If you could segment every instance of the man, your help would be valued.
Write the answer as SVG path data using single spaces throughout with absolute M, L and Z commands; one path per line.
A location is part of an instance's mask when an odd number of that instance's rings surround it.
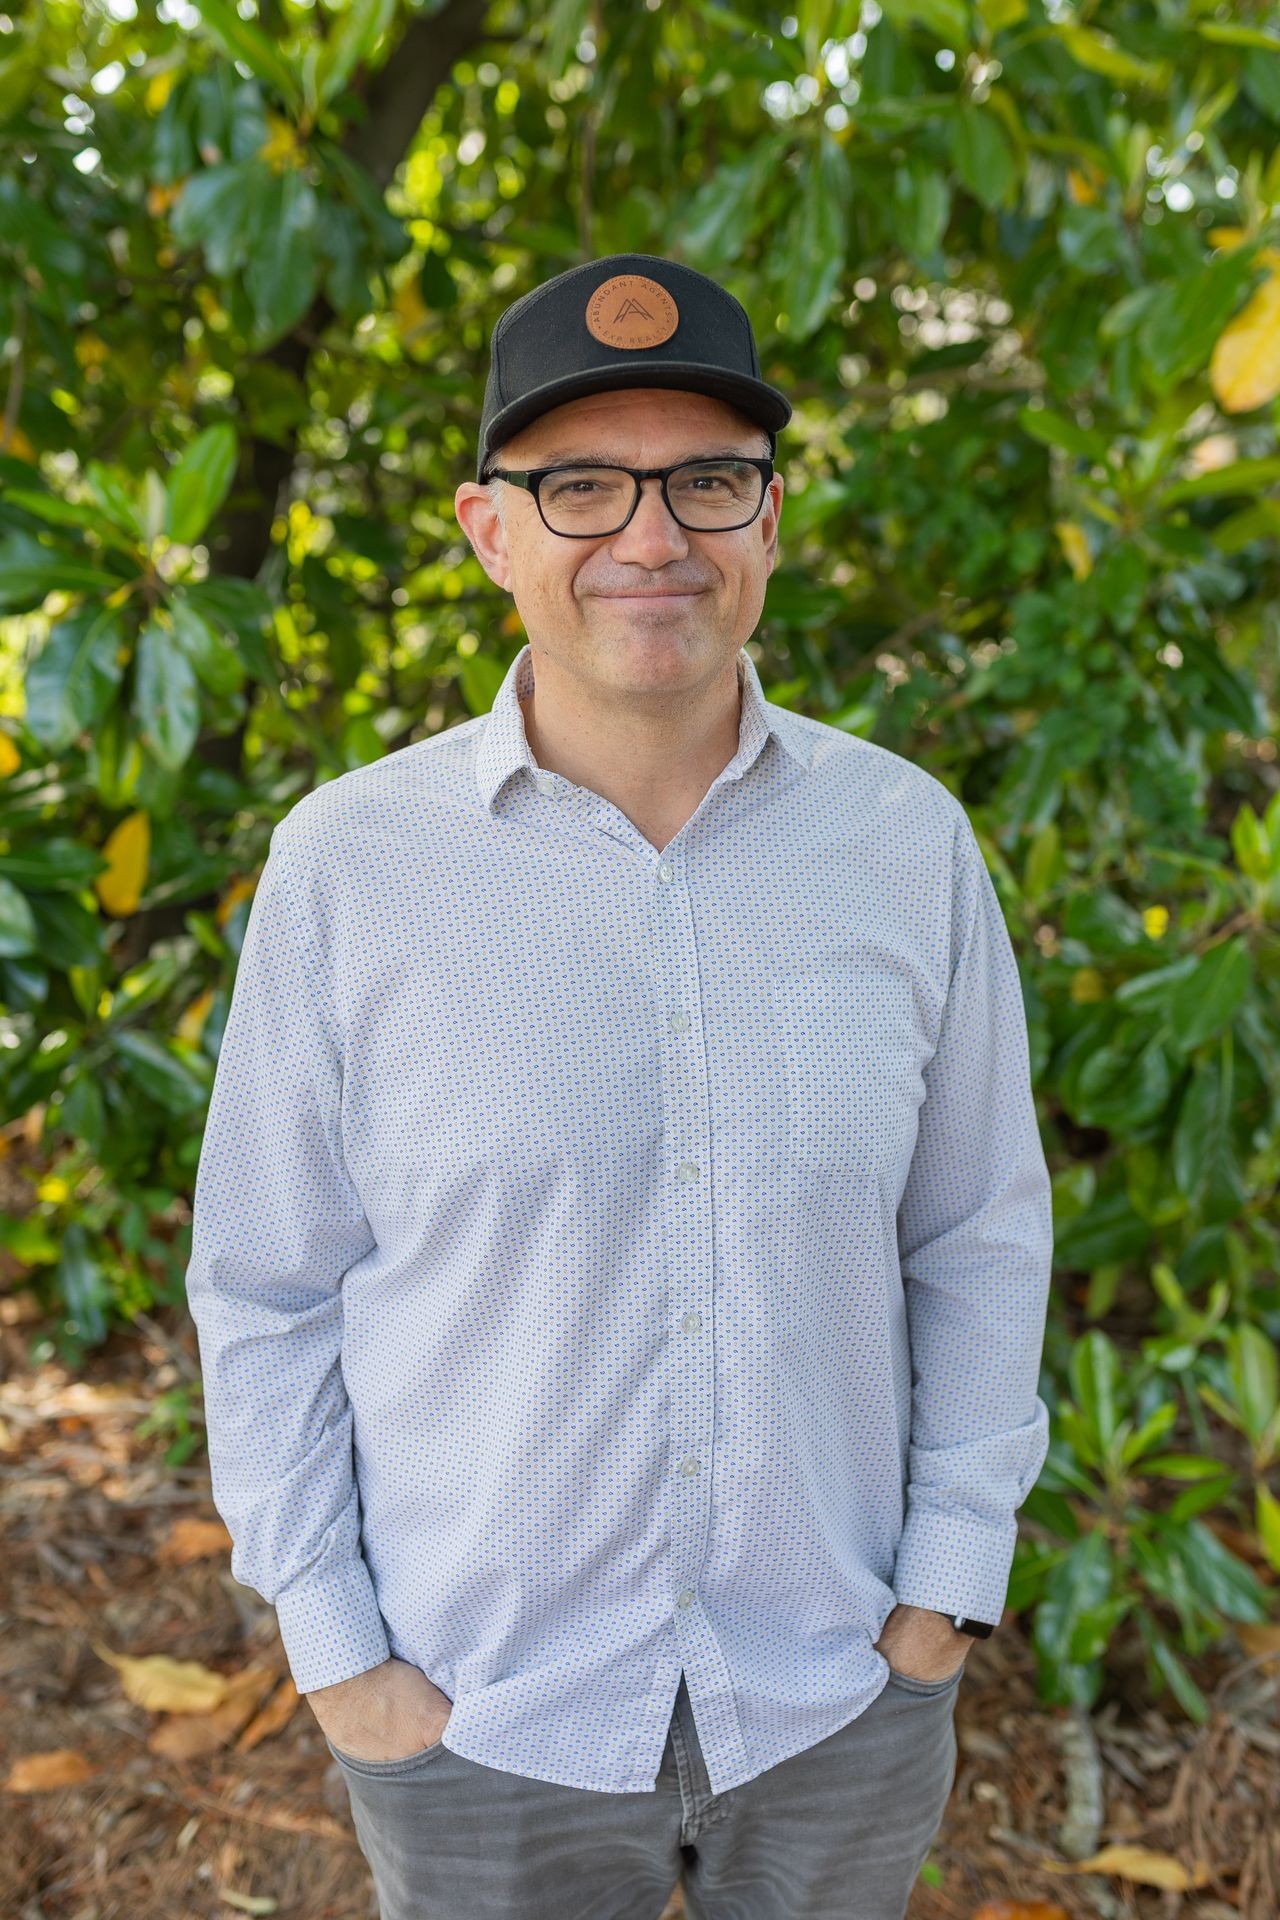
M 274 1602 L 291 1667 L 341 1768 L 385 1920 L 657 1920 L 683 1867 L 687 1912 L 714 1920 L 900 1920 L 955 1778 L 954 1699 L 968 1646 L 1000 1620 L 1021 1504 L 1046 1457 L 1047 1408 L 1036 1392 L 1051 1256 L 1049 1185 L 1033 1107 L 1019 974 L 997 900 L 963 806 L 907 759 L 767 702 L 747 650 L 776 558 L 783 482 L 771 463 L 790 405 L 761 375 L 751 326 L 737 300 L 687 265 L 630 253 L 572 268 L 514 303 L 495 327 L 476 478 L 457 488 L 456 513 L 488 575 L 513 596 L 529 636 L 488 713 L 319 787 L 276 825 L 246 934 L 201 1152 L 188 1289 L 201 1340 L 214 1496 L 234 1538 L 233 1573 Z

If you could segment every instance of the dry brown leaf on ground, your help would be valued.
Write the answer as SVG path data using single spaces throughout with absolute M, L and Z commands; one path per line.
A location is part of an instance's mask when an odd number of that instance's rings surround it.
M 132 1703 L 154 1712 L 209 1713 L 225 1699 L 230 1683 L 227 1677 L 193 1661 L 178 1661 L 166 1655 L 134 1657 L 114 1654 L 95 1641 L 91 1643 L 100 1657 L 119 1672 L 123 1691 Z
M 1270 1623 L 1259 1624 L 1233 1621 L 1233 1632 L 1246 1652 L 1251 1658 L 1266 1654 L 1274 1654 L 1280 1657 L 1280 1624 Z M 1269 1659 L 1262 1661 L 1263 1670 L 1271 1670 L 1276 1663 Z
M 1168 1890 L 1183 1891 L 1209 1883 L 1216 1875 L 1210 1863 L 1201 1860 L 1190 1870 L 1175 1856 L 1153 1849 L 1121 1844 L 1107 1846 L 1088 1859 L 1070 1863 L 1042 1860 L 1039 1864 L 1044 1870 L 1061 1873 L 1107 1872 L 1128 1880 Z
M 277 1674 L 270 1666 L 247 1667 L 228 1678 L 226 1696 L 212 1712 L 197 1714 L 177 1710 L 158 1726 L 147 1741 L 148 1749 L 175 1760 L 185 1760 L 215 1751 L 231 1744 L 254 1715 L 276 1682 Z
M 291 1677 L 286 1675 L 276 1692 L 240 1735 L 236 1743 L 238 1752 L 250 1751 L 264 1739 L 280 1731 L 288 1724 L 302 1699 Z
M 8 1791 L 24 1793 L 44 1792 L 79 1783 L 93 1776 L 99 1770 L 78 1749 L 64 1748 L 23 1756 L 16 1760 L 1 1785 Z
M 154 1558 L 158 1564 L 173 1566 L 183 1566 L 204 1558 L 216 1557 L 230 1551 L 233 1541 L 223 1521 L 185 1515 L 175 1520 L 155 1549 Z
M 972 1920 L 1071 1920 L 1066 1910 L 1057 1905 L 1035 1900 L 1027 1902 L 1002 1898 L 986 1902 L 973 1913 Z

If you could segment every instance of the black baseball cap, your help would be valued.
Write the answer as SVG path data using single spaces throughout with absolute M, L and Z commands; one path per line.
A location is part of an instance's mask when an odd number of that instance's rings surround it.
M 749 318 L 739 301 L 710 277 L 686 265 L 647 253 L 617 253 L 568 269 L 523 295 L 501 314 L 494 328 L 479 439 L 477 480 L 483 484 L 491 451 L 539 415 L 576 397 L 622 387 L 659 387 L 704 392 L 731 404 L 769 433 L 771 455 L 776 453 L 776 433 L 791 417 L 792 407 L 782 392 L 762 380 L 757 349 Z

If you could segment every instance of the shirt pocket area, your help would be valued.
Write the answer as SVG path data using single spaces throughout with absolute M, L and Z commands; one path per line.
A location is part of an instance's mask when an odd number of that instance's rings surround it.
M 931 1024 L 906 964 L 871 952 L 842 964 L 774 975 L 770 982 L 772 1010 L 786 1078 L 785 1155 L 791 1163 L 812 1169 L 892 1170 L 914 1147 L 919 1109 L 926 1092 L 922 1071 L 933 1053 Z

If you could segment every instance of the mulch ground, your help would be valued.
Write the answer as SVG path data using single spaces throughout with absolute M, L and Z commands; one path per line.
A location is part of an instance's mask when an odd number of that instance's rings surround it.
M 272 1610 L 230 1577 L 228 1541 L 212 1505 L 202 1445 L 182 1467 L 164 1464 L 169 1434 L 137 1432 L 167 1394 L 199 1381 L 195 1332 L 184 1315 L 167 1312 L 114 1336 L 75 1374 L 58 1364 L 27 1365 L 38 1310 L 26 1295 L 0 1297 L 0 1784 L 0 1915 L 10 1920 L 225 1920 L 238 1912 L 310 1920 L 374 1920 L 370 1874 L 356 1844 L 343 1784 L 307 1703 L 292 1689 Z M 1148 1700 L 1140 1661 L 1113 1664 L 1103 1696 L 1089 1714 L 1044 1704 L 1036 1697 L 1034 1659 L 1021 1626 L 1009 1616 L 999 1634 L 972 1647 L 955 1709 L 960 1762 L 946 1817 L 909 1906 L 909 1920 L 1276 1920 L 1280 1912 L 1280 1662 L 1252 1658 L 1232 1633 L 1192 1668 L 1215 1708 L 1205 1726 L 1192 1724 L 1171 1699 Z M 190 1663 L 237 1683 L 220 1706 L 180 1714 L 135 1704 L 122 1669 L 105 1656 Z M 1184 1892 L 1109 1872 L 1052 1872 L 1115 1844 L 1143 1849 L 1174 1883 L 1204 1860 L 1208 1875 Z M 677 1889 L 662 1920 L 684 1912 Z

